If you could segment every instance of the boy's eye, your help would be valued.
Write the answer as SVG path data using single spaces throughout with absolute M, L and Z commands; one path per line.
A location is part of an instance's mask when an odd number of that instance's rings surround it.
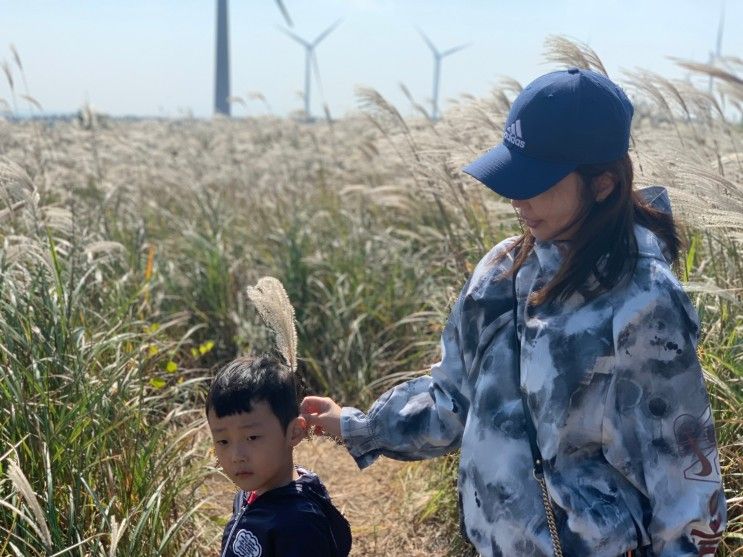
M 252 436 L 248 436 L 248 438 L 250 441 L 254 441 L 258 439 L 260 437 L 257 435 L 250 435 Z

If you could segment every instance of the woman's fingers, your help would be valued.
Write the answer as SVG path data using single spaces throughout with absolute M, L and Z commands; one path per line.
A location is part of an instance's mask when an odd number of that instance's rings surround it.
M 300 406 L 300 413 L 305 419 L 310 427 L 314 428 L 315 433 L 325 434 L 332 436 L 340 436 L 340 406 L 331 399 L 326 397 L 309 396 L 304 398 Z
M 326 410 L 333 402 L 329 397 L 307 396 L 302 401 L 300 405 L 300 413 L 304 415 L 319 414 Z

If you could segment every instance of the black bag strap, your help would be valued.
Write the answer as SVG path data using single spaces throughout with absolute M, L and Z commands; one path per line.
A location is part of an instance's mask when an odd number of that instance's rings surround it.
M 529 408 L 525 389 L 521 387 L 521 344 L 518 332 L 518 300 L 516 292 L 516 284 L 517 270 L 512 276 L 513 311 L 514 333 L 514 340 L 517 357 L 517 365 L 513 367 L 517 387 L 521 397 L 525 423 L 533 461 L 533 475 L 539 485 L 550 537 L 555 557 L 563 557 L 562 548 L 551 498 L 548 491 L 544 474 L 543 459 L 537 443 L 536 429 L 531 416 Z
M 527 396 L 525 390 L 521 385 L 520 361 L 521 353 L 521 343 L 518 331 L 518 313 L 517 306 L 518 302 L 516 292 L 516 273 L 514 273 L 512 279 L 513 309 L 514 335 L 518 364 L 514 369 L 516 384 L 520 394 L 521 398 L 528 437 L 533 461 L 533 469 L 535 476 L 539 477 L 543 476 L 543 459 L 536 440 L 536 429 L 532 419 L 528 405 Z

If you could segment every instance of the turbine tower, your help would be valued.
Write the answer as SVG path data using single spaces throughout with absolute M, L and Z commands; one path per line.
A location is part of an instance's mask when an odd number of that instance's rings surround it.
M 431 120 L 436 122 L 439 118 L 438 100 L 441 68 L 441 61 L 446 57 L 470 45 L 469 43 L 458 46 L 445 51 L 441 52 L 435 47 L 433 43 L 420 29 L 419 32 L 424 40 L 431 50 L 434 58 L 433 86 L 432 107 L 432 111 Z
M 228 7 L 227 0 L 217 0 L 216 5 L 216 51 L 215 82 L 214 113 L 230 116 L 230 104 L 229 100 L 230 94 L 229 55 L 228 16 Z
M 711 51 L 709 55 L 709 65 L 715 66 L 720 59 L 722 58 L 721 53 L 722 40 L 724 27 L 725 11 L 725 6 L 723 2 L 719 23 L 717 35 L 716 48 L 714 52 Z M 709 76 L 708 91 L 711 95 L 713 84 L 713 76 Z
M 285 33 L 294 40 L 304 46 L 305 50 L 305 77 L 304 100 L 304 109 L 306 117 L 308 121 L 312 120 L 310 105 L 311 81 L 312 66 L 314 65 L 314 72 L 319 82 L 319 67 L 315 53 L 315 49 L 320 42 L 324 39 L 340 24 L 341 20 L 338 20 L 320 34 L 314 41 L 310 42 L 293 33 L 287 29 L 280 27 L 280 30 Z

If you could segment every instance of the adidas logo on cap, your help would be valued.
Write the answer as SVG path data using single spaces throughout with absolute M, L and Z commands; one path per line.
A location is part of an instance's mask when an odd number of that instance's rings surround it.
M 517 120 L 507 127 L 504 133 L 504 141 L 507 141 L 521 148 L 525 148 L 525 142 L 523 138 L 522 133 L 520 119 Z

